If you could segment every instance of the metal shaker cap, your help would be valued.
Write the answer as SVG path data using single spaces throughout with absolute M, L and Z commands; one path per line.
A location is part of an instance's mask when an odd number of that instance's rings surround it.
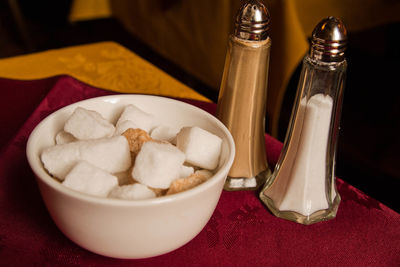
M 256 41 L 268 39 L 268 32 L 270 21 L 270 14 L 266 7 L 258 0 L 250 0 L 245 3 L 240 9 L 236 17 L 235 27 L 235 31 L 234 35 L 239 38 L 246 40 L 252 40 Z
M 345 60 L 344 53 L 347 43 L 347 31 L 342 21 L 337 18 L 331 16 L 322 20 L 314 29 L 312 34 L 311 47 L 310 54 L 311 58 L 321 61 L 326 62 L 339 62 Z

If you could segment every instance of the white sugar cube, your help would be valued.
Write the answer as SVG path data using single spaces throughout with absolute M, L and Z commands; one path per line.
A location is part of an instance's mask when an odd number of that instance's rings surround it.
M 150 187 L 164 189 L 168 188 L 173 180 L 179 178 L 180 176 L 181 167 L 185 159 L 184 153 L 171 144 L 165 143 L 158 143 L 150 141 L 143 144 L 143 145 L 135 160 L 135 164 L 132 171 L 132 177 L 139 182 Z
M 66 122 L 64 126 L 65 131 L 72 134 L 76 138 L 80 140 L 84 140 L 101 138 L 113 136 L 115 128 L 111 123 L 106 120 L 97 112 L 92 110 L 88 110 L 80 107 L 77 107 Z
M 68 174 L 62 184 L 67 187 L 77 191 L 91 195 L 102 197 L 106 197 L 114 187 L 118 185 L 118 178 L 101 169 L 92 165 L 85 161 L 79 161 Z
M 135 122 L 129 120 L 125 120 L 117 124 L 116 127 L 114 135 L 120 135 L 126 131 L 126 130 L 130 128 L 135 129 L 139 128 L 139 126 L 134 123 Z
M 76 163 L 78 160 L 85 160 L 93 165 L 111 173 L 126 171 L 131 165 L 131 157 L 128 143 L 125 137 L 121 136 L 116 136 L 116 137 L 74 142 L 66 144 L 53 146 L 46 149 L 42 152 L 41 159 L 46 169 L 53 175 L 61 180 L 63 180 L 67 174 Z
M 194 168 L 189 166 L 182 165 L 181 168 L 179 177 L 182 178 L 188 177 L 189 176 L 193 174 L 194 172 Z
M 62 181 L 68 173 L 77 162 L 80 158 L 80 151 L 79 153 L 80 142 L 74 142 L 70 143 L 52 146 L 44 150 L 41 155 L 41 160 L 48 172 Z
M 142 110 L 131 104 L 125 107 L 117 123 L 117 128 L 122 122 L 127 121 L 131 121 L 141 129 L 147 131 L 145 132 L 150 132 L 150 131 L 155 125 L 155 120 L 154 116 L 150 114 L 145 112 Z
M 150 189 L 146 186 L 142 184 L 138 183 L 134 183 L 136 184 L 122 185 L 124 186 L 118 186 L 112 189 L 108 196 L 108 197 L 113 198 L 122 199 L 133 200 L 137 200 L 155 198 L 156 196 L 155 192 Z
M 180 150 L 184 152 L 186 156 L 186 162 L 199 167 L 206 169 L 212 170 L 216 168 L 218 164 L 219 157 L 221 152 L 221 148 L 222 142 L 221 138 L 201 128 L 194 126 L 196 127 L 183 127 L 177 136 L 177 146 Z
M 64 144 L 74 142 L 78 140 L 71 134 L 63 130 L 58 133 L 57 134 L 55 138 L 56 144 Z
M 125 137 L 121 136 L 115 136 L 117 137 L 106 138 L 88 141 L 81 144 L 80 151 L 81 159 L 85 160 L 98 167 L 102 169 L 111 173 L 126 171 L 131 165 L 131 156 L 128 142 Z
M 179 129 L 173 128 L 166 126 L 157 126 L 152 130 L 150 135 L 153 139 L 163 141 L 167 141 L 171 143 L 173 142 L 176 136 L 179 131 Z

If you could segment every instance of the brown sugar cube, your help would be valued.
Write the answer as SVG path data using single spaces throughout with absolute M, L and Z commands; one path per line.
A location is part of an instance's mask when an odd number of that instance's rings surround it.
M 130 128 L 121 134 L 128 140 L 130 150 L 135 155 L 140 151 L 142 144 L 148 141 L 151 141 L 152 139 L 147 132 L 141 129 L 134 129 Z
M 164 196 L 166 194 L 167 190 L 167 189 L 154 188 L 150 187 L 149 187 L 156 195 L 156 197 Z
M 173 181 L 166 194 L 167 195 L 169 195 L 181 192 L 192 188 L 204 182 L 212 176 L 212 173 L 208 171 L 204 170 L 200 170 L 185 178 L 180 178 Z

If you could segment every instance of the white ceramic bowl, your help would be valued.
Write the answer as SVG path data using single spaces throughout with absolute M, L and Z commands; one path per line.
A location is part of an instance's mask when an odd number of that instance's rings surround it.
M 27 145 L 27 157 L 30 165 L 36 176 L 41 194 L 49 212 L 55 223 L 64 234 L 74 242 L 84 248 L 98 254 L 118 258 L 144 258 L 163 254 L 178 248 L 190 241 L 202 230 L 212 215 L 220 196 L 228 172 L 233 162 L 235 151 L 234 142 L 230 133 L 223 124 L 210 114 L 194 106 L 168 98 L 143 95 L 114 95 L 94 98 L 72 104 L 53 113 L 43 120 L 30 135 Z M 65 187 L 46 172 L 40 160 L 40 155 L 43 149 L 54 144 L 54 138 L 57 132 L 62 129 L 66 120 L 77 106 L 98 111 L 108 120 L 115 123 L 123 108 L 126 104 L 133 104 L 147 112 L 153 114 L 167 125 L 179 127 L 196 125 L 221 137 L 223 141 L 223 146 L 218 169 L 214 176 L 204 183 L 190 190 L 173 195 L 152 199 L 136 201 L 101 198 L 87 195 L 77 192 Z

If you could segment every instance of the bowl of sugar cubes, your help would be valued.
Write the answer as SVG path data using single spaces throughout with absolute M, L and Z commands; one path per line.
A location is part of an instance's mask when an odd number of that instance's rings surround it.
M 145 258 L 164 254 L 180 247 L 192 240 L 204 227 L 212 216 L 221 194 L 226 177 L 234 159 L 235 147 L 231 134 L 221 122 L 210 114 L 192 105 L 173 99 L 158 96 L 125 94 L 98 97 L 80 101 L 55 111 L 39 123 L 29 137 L 26 150 L 28 161 L 35 176 L 44 202 L 57 227 L 71 240 L 80 246 L 92 252 L 109 257 L 129 259 Z

